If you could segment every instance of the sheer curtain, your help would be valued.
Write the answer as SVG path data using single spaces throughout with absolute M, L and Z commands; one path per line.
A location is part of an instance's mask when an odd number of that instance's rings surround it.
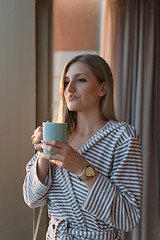
M 160 64 L 160 50 L 159 46 L 160 38 L 160 1 L 156 0 L 103 0 L 103 8 L 102 21 L 100 55 L 104 57 L 111 67 L 115 81 L 115 105 L 117 117 L 120 121 L 125 121 L 135 126 L 141 136 L 143 152 L 144 181 L 143 204 L 141 220 L 137 227 L 132 232 L 123 234 L 123 239 L 128 240 L 160 240 L 160 181 L 159 177 L 160 171 L 160 108 L 157 103 L 160 103 L 160 78 L 159 80 L 160 72 L 159 68 Z

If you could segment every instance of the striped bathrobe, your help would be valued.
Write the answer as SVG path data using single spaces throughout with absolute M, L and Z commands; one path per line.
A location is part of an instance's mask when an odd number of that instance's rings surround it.
M 142 155 L 139 137 L 134 127 L 123 122 L 108 121 L 104 126 L 81 147 L 78 152 L 95 168 L 99 175 L 90 192 L 88 190 L 84 183 L 78 180 L 75 174 L 64 169 L 58 166 L 55 167 L 54 172 L 49 169 L 49 173 L 44 183 L 41 183 L 37 175 L 36 169 L 38 153 L 31 159 L 26 168 L 27 173 L 24 182 L 23 188 L 24 200 L 31 208 L 39 207 L 48 204 L 48 211 L 50 219 L 48 230 L 45 236 L 47 240 L 55 239 L 66 240 L 108 240 L 119 239 L 120 231 L 131 231 L 137 224 L 140 218 L 141 213 L 143 180 L 142 173 Z

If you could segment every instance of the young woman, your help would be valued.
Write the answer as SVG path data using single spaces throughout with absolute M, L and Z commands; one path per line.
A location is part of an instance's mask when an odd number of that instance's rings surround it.
M 99 55 L 90 55 L 86 54 L 77 56 L 68 62 L 65 67 L 62 76 L 60 89 L 61 93 L 61 105 L 57 121 L 66 122 L 68 127 L 68 136 L 66 144 L 56 141 L 46 140 L 42 145 L 41 141 L 43 137 L 42 127 L 38 127 L 32 136 L 33 144 L 37 152 L 28 164 L 26 168 L 27 172 L 23 188 L 25 202 L 32 208 L 38 207 L 47 204 L 50 220 L 48 230 L 46 236 L 47 240 L 55 239 L 66 240 L 95 240 L 120 239 L 120 231 L 131 231 L 137 224 L 140 218 L 141 213 L 142 195 L 142 157 L 140 139 L 134 127 L 123 122 L 118 122 L 115 117 L 113 105 L 113 78 L 108 64 Z M 56 156 L 43 154 L 43 149 L 56 153 Z M 50 161 L 56 165 L 54 173 L 51 170 Z

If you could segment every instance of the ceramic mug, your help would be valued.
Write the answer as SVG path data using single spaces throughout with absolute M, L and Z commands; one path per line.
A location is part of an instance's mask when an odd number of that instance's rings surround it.
M 65 143 L 66 143 L 67 131 L 67 123 L 58 123 L 48 122 L 44 122 L 43 125 L 43 140 L 52 140 L 59 141 Z M 54 153 L 46 150 L 44 150 L 44 153 L 47 154 L 55 155 Z

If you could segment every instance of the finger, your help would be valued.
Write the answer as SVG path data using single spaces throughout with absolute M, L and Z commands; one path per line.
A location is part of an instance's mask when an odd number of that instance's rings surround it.
M 59 159 L 60 158 L 56 156 L 58 155 L 54 155 L 42 153 L 42 157 L 46 159 L 49 159 L 47 160 L 54 162 L 52 161 L 57 162 L 63 162 Z
M 42 132 L 38 132 L 34 134 L 31 136 L 32 141 L 33 140 L 36 140 L 37 138 L 37 141 L 41 141 L 43 138 L 43 133 Z
M 39 132 L 43 132 L 43 128 L 40 126 L 36 128 L 34 132 L 35 133 Z
M 48 160 L 48 161 L 53 163 L 61 167 L 62 165 L 61 161 L 57 160 L 53 159 L 55 160 L 52 159 L 52 155 L 41 153 L 40 157 L 43 159 Z
M 56 154 L 61 154 L 62 150 L 61 148 L 51 145 L 50 145 L 43 143 L 41 147 L 42 147 L 42 149 L 52 152 Z
M 52 163 L 57 165 L 58 166 L 63 167 L 62 162 L 61 161 L 53 160 L 49 160 L 49 162 L 53 162 Z
M 35 138 L 32 142 L 33 145 L 40 144 L 41 144 L 41 140 L 36 138 L 36 140 Z
M 64 148 L 66 145 L 66 143 L 63 143 L 59 141 L 51 140 L 46 139 L 44 140 L 47 145 L 53 145 L 57 147 L 58 148 Z
M 31 136 L 38 137 L 40 137 L 38 136 L 43 137 L 43 133 L 41 132 L 37 132 L 35 133 Z
M 40 143 L 43 138 L 42 134 L 38 133 L 40 134 L 34 135 L 33 136 L 31 139 L 33 140 L 33 144 L 35 144 Z
M 42 145 L 43 144 L 34 144 L 34 148 L 38 151 L 43 152 Z

